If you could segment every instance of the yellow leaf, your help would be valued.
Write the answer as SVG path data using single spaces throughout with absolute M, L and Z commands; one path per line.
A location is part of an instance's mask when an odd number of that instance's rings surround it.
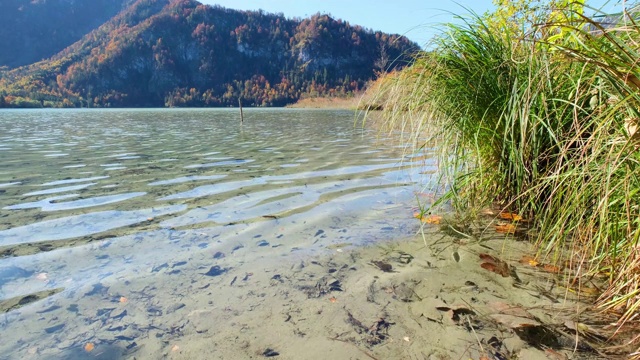
M 532 257 L 525 255 L 524 255 L 520 261 L 523 264 L 525 264 L 535 267 L 539 265 L 539 262 Z
M 442 216 L 436 215 L 425 215 L 421 213 L 415 213 L 414 216 L 416 218 L 427 224 L 430 224 L 435 225 L 440 224 L 442 220 Z

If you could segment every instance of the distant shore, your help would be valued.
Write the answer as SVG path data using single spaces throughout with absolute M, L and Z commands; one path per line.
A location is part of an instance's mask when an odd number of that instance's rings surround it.
M 351 97 L 321 97 L 305 98 L 301 99 L 295 103 L 285 106 L 288 108 L 296 108 L 319 109 L 342 109 L 355 110 L 357 107 L 360 100 L 360 96 L 356 95 Z

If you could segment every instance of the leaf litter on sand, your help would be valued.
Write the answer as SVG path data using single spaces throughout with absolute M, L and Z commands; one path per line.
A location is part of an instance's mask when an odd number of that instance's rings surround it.
M 503 277 L 509 277 L 511 272 L 508 264 L 504 261 L 498 258 L 488 254 L 482 254 L 478 255 L 483 262 L 480 266 L 486 270 L 491 271 L 500 275 Z

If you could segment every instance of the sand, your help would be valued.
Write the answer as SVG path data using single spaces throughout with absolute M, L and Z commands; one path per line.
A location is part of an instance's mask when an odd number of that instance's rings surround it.
M 598 358 L 592 353 L 583 351 L 587 345 L 581 342 L 576 344 L 567 323 L 585 321 L 577 316 L 577 310 L 587 305 L 570 298 L 556 283 L 555 275 L 517 261 L 530 250 L 529 245 L 497 235 L 481 243 L 445 235 L 434 226 L 422 236 L 363 248 L 331 246 L 316 254 L 282 257 L 282 261 L 236 262 L 232 254 L 217 255 L 216 265 L 192 272 L 183 283 L 159 284 L 140 280 L 135 284 L 112 286 L 108 289 L 87 286 L 88 293 L 111 301 L 104 311 L 76 308 L 77 316 L 86 318 L 75 338 L 58 339 L 53 347 L 25 346 L 18 355 L 25 359 L 47 358 L 206 359 L 258 359 L 270 357 L 278 359 L 532 359 Z M 482 268 L 479 254 L 490 254 L 509 263 L 511 275 L 505 277 Z M 181 264 L 168 264 L 155 272 L 173 272 Z M 527 343 L 527 332 L 535 341 Z M 122 293 L 130 294 L 128 298 L 118 297 Z M 68 327 L 64 333 L 74 333 Z

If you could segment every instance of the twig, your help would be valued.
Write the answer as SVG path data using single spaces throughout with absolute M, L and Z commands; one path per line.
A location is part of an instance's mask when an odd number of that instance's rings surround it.
M 480 340 L 479 339 L 475 330 L 470 320 L 470 316 L 466 316 L 466 318 L 469 324 L 469 326 L 473 333 L 479 345 L 482 352 L 483 353 L 485 353 L 485 351 Z

